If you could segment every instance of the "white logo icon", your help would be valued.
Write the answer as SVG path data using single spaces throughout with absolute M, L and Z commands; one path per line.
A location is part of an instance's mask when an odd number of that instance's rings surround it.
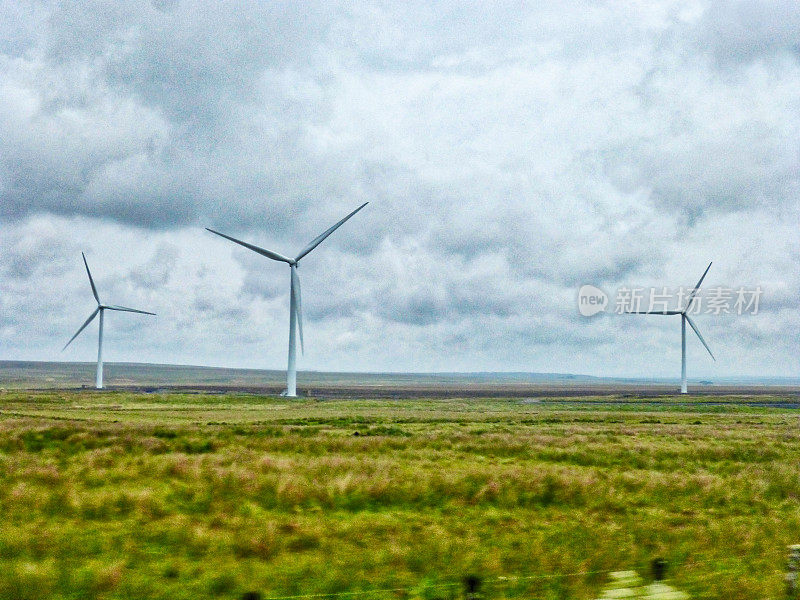
M 592 285 L 583 285 L 580 289 L 578 295 L 578 308 L 581 315 L 588 317 L 592 316 L 600 312 L 604 311 L 608 303 L 608 296 L 604 291 Z

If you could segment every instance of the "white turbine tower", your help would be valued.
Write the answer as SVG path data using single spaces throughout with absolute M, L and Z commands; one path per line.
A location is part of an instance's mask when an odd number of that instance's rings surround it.
M 67 343 L 61 351 L 65 350 L 70 344 L 91 322 L 99 313 L 99 327 L 98 350 L 96 381 L 96 389 L 103 389 L 103 360 L 102 356 L 103 336 L 104 314 L 104 310 L 120 311 L 138 313 L 142 314 L 155 315 L 154 313 L 121 306 L 111 305 L 105 305 L 101 303 L 96 287 L 91 274 L 84 254 L 82 253 L 83 259 L 87 272 L 93 295 L 97 303 L 97 307 L 95 310 Z
M 299 261 L 313 250 L 338 228 L 368 204 L 367 201 L 314 239 L 294 258 L 290 258 L 269 250 L 250 244 L 209 228 L 207 230 L 273 260 L 287 263 L 290 268 L 290 312 L 287 378 L 287 387 L 282 395 L 290 397 L 296 397 L 296 348 L 295 329 L 299 332 L 301 348 L 304 352 L 302 321 L 300 281 L 297 271 Z
M 681 315 L 681 345 L 682 349 L 681 368 L 681 393 L 686 395 L 687 391 L 686 356 L 686 323 L 688 322 L 695 333 L 712 358 L 716 360 L 709 347 L 696 326 L 687 313 L 693 304 L 702 282 L 709 270 L 712 262 L 708 266 L 695 287 L 689 294 L 685 307 L 681 310 L 649 311 L 630 311 L 629 314 Z

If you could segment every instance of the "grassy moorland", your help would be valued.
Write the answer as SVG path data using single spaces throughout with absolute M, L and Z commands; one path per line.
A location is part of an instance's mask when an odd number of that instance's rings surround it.
M 518 400 L 296 401 L 255 396 L 12 391 L 0 394 L 0 598 L 239 598 L 252 591 L 267 597 L 340 592 L 366 592 L 351 598 L 446 599 L 460 595 L 459 583 L 468 573 L 483 577 L 486 598 L 593 598 L 606 580 L 606 571 L 633 568 L 643 573 L 654 556 L 668 559 L 673 584 L 699 598 L 777 598 L 784 595 L 782 573 L 788 544 L 800 542 L 800 413 L 778 407 L 682 405 L 668 398 L 664 405 L 523 403 Z

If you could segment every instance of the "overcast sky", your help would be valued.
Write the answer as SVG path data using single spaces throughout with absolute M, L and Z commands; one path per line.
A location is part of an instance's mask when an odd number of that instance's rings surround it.
M 363 202 L 371 203 L 301 262 L 306 351 L 300 369 L 380 371 L 537 371 L 636 376 L 678 376 L 680 359 L 680 319 L 613 315 L 614 294 L 622 286 L 692 286 L 713 259 L 704 287 L 763 288 L 758 315 L 698 315 L 695 320 L 718 359 L 714 363 L 694 336 L 688 338 L 690 376 L 800 375 L 800 2 L 784 1 L 501 2 L 479 3 L 194 2 L 171 0 L 123 2 L 1 0 L 0 5 L 0 360 L 94 360 L 97 330 L 94 323 L 64 353 L 60 349 L 95 307 L 79 252 L 85 251 L 104 302 L 153 310 L 158 317 L 113 313 L 106 317 L 106 360 L 285 368 L 288 327 L 289 268 L 207 233 L 206 225 L 292 257 L 315 236 Z M 587 319 L 577 311 L 577 292 L 590 283 L 612 295 L 609 311 Z

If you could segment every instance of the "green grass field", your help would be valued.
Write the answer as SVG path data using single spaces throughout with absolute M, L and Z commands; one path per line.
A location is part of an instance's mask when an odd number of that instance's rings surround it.
M 460 597 L 463 577 L 473 574 L 482 578 L 485 598 L 594 598 L 612 570 L 634 568 L 645 574 L 653 557 L 667 558 L 672 584 L 698 598 L 783 598 L 786 545 L 800 542 L 800 413 L 787 409 L 676 404 L 628 406 L 523 403 L 518 400 L 298 401 L 255 396 L 7 391 L 0 394 L 0 598 L 239 598 L 256 591 L 264 598 L 323 593 L 359 592 L 344 598 L 419 598 L 430 600 Z

